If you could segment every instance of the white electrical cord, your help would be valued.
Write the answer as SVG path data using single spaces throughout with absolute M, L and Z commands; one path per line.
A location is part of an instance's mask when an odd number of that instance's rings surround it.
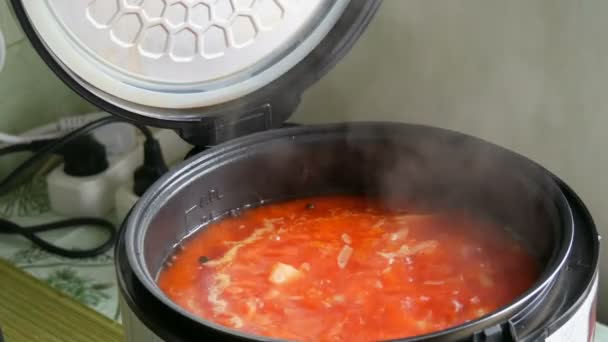
M 0 143 L 9 145 L 12 144 L 17 144 L 30 143 L 30 142 L 57 138 L 62 136 L 69 132 L 79 128 L 92 121 L 107 115 L 109 115 L 104 113 L 93 113 L 84 115 L 62 118 L 56 122 L 32 129 L 20 135 L 16 135 L 0 132 Z
M 67 117 L 61 119 L 55 122 L 34 128 L 19 135 L 13 135 L 0 132 L 0 147 L 15 144 L 23 144 L 42 140 L 59 138 L 93 121 L 109 115 L 103 112 L 96 112 L 83 115 Z M 100 128 L 90 134 L 99 142 L 104 145 L 109 156 L 121 155 L 129 152 L 136 147 L 138 142 L 139 132 L 134 126 L 128 123 L 120 122 L 116 122 Z
M 7 144 L 20 144 L 29 143 L 35 141 L 45 140 L 57 138 L 63 134 L 58 133 L 33 136 L 25 136 L 27 135 L 20 136 L 12 135 L 0 132 L 0 142 Z

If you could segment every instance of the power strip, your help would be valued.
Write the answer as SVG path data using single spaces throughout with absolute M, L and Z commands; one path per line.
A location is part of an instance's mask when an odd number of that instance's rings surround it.
M 86 177 L 76 177 L 65 174 L 62 163 L 47 176 L 47 184 L 51 208 L 56 213 L 69 217 L 106 217 L 112 209 L 116 207 L 118 216 L 122 220 L 124 210 L 130 210 L 129 203 L 137 200 L 137 196 L 132 193 L 131 186 L 134 171 L 143 163 L 143 138 L 139 136 L 137 146 L 130 151 L 119 155 L 109 155 L 109 166 L 107 170 L 98 175 Z M 164 158 L 168 165 L 172 165 L 181 160 L 187 154 L 191 147 L 180 138 L 175 132 L 168 130 L 156 130 L 154 135 L 161 145 Z

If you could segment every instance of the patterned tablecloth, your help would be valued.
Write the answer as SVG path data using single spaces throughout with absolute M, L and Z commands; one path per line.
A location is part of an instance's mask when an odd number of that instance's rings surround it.
M 109 251 L 103 255 L 94 258 L 80 259 L 71 259 L 55 256 L 41 250 L 22 237 L 14 235 L 0 235 L 0 257 L 10 262 L 51 286 L 62 291 L 95 310 L 115 320 L 121 320 L 118 306 L 117 289 L 113 264 L 113 251 Z M 38 179 L 23 186 L 10 195 L 0 199 L 0 217 L 6 218 L 23 226 L 33 225 L 51 222 L 62 218 L 51 212 L 46 189 L 46 185 L 43 179 Z M 94 246 L 102 237 L 96 234 L 96 230 L 80 228 L 46 233 L 41 236 L 54 243 L 63 246 Z M 113 213 L 107 216 L 116 223 Z
M 88 306 L 100 313 L 116 321 L 120 321 L 120 312 L 118 306 L 117 289 L 113 264 L 113 252 L 110 251 L 98 257 L 78 260 L 64 258 L 49 254 L 32 245 L 29 241 L 19 236 L 0 235 L 0 258 L 7 260 L 21 269 Z M 51 213 L 44 180 L 38 179 L 21 187 L 10 195 L 0 199 L 0 217 L 6 218 L 25 226 L 46 223 L 63 218 Z M 45 238 L 51 242 L 65 246 L 76 246 L 83 247 L 87 244 L 93 245 L 102 238 L 89 229 L 80 228 L 61 231 L 55 231 L 44 234 Z M 600 325 L 597 330 L 596 341 L 608 342 L 608 328 Z M 115 215 L 109 213 L 108 218 L 116 222 Z

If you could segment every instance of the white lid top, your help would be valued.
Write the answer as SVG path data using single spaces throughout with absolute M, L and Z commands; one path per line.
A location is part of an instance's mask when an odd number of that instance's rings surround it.
M 89 87 L 95 88 L 118 99 L 138 105 L 169 109 L 199 108 L 223 103 L 249 94 L 267 85 L 291 69 L 315 48 L 339 19 L 350 0 L 22 0 L 23 6 L 35 30 L 48 49 L 62 65 Z

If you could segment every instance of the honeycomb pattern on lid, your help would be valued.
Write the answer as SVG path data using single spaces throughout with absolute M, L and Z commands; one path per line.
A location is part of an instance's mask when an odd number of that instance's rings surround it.
M 227 49 L 241 49 L 253 43 L 259 32 L 271 30 L 279 24 L 285 13 L 285 6 L 278 0 L 92 0 L 86 10 L 86 17 L 91 24 L 101 30 L 107 30 L 113 42 L 123 48 L 136 46 L 141 54 L 148 58 L 157 59 L 167 55 L 175 62 L 184 62 L 192 60 L 198 55 L 209 59 L 221 57 Z
M 152 116 L 161 108 L 186 110 L 209 106 L 240 98 L 268 84 L 290 70 L 313 50 L 338 20 L 351 0 L 21 0 L 36 31 L 51 52 L 71 74 L 97 95 L 122 108 Z M 174 114 L 163 112 L 163 117 Z

